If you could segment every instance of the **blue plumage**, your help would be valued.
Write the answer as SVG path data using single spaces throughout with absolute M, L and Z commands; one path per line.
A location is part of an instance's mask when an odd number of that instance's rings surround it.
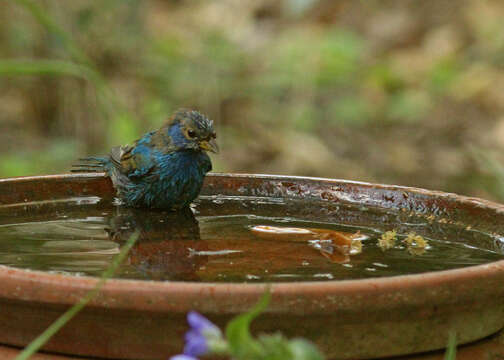
M 146 134 L 131 146 L 121 146 L 112 148 L 109 156 L 80 159 L 85 163 L 74 165 L 73 172 L 92 172 L 105 171 L 111 179 L 121 201 L 127 206 L 168 209 L 176 210 L 187 206 L 198 196 L 205 176 L 212 168 L 211 162 L 206 151 L 217 152 L 218 148 L 215 140 L 216 136 L 213 126 L 213 122 L 198 112 L 183 109 L 176 112 L 165 125 L 158 130 Z

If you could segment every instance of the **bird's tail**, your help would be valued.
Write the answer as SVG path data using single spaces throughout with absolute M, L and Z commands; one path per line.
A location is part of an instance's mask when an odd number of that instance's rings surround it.
M 110 160 L 106 157 L 88 157 L 86 158 L 80 158 L 78 163 L 72 165 L 72 169 L 70 171 L 73 173 L 95 173 L 102 172 L 106 171 L 106 165 Z

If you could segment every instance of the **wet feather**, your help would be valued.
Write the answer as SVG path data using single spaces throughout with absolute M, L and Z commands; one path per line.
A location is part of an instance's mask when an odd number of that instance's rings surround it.
M 181 109 L 174 114 L 159 130 L 147 133 L 131 145 L 113 147 L 108 156 L 79 159 L 79 163 L 73 166 L 71 172 L 105 172 L 111 179 L 116 190 L 118 197 L 126 206 L 169 209 L 180 209 L 189 205 L 198 195 L 201 189 L 205 175 L 213 168 L 207 151 L 217 152 L 216 136 L 213 126 L 213 122 L 203 115 L 196 111 Z

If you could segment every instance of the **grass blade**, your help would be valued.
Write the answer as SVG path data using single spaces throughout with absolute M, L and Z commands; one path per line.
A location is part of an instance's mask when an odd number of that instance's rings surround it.
M 33 1 L 29 0 L 13 0 L 17 3 L 27 9 L 38 22 L 48 31 L 59 39 L 75 61 L 79 62 L 92 67 L 91 61 L 89 59 L 85 54 L 75 43 L 65 30 L 60 27 L 47 13 L 40 5 Z
M 17 60 L 0 60 L 0 76 L 5 75 L 49 75 L 54 76 L 67 75 L 87 79 L 89 79 L 91 75 L 86 67 L 65 61 L 55 60 L 28 60 L 21 59 Z
M 444 360 L 455 360 L 456 358 L 457 345 L 455 332 L 450 332 L 449 337 L 447 348 L 445 354 Z
M 62 315 L 54 322 L 41 334 L 28 345 L 14 360 L 25 360 L 30 358 L 35 353 L 54 335 L 90 302 L 98 294 L 105 283 L 114 273 L 125 258 L 130 250 L 132 248 L 139 236 L 139 232 L 137 231 L 131 235 L 127 242 L 125 243 L 120 252 L 112 261 L 110 266 L 105 270 L 94 289 L 87 293 L 79 302 L 74 305 Z
M 45 9 L 36 2 L 32 0 L 12 0 L 26 9 L 48 32 L 59 39 L 70 56 L 72 60 L 79 65 L 84 73 L 81 77 L 86 77 L 95 87 L 98 93 L 98 99 L 101 107 L 107 115 L 118 116 L 125 113 L 129 118 L 134 118 L 119 100 L 108 85 L 105 79 L 93 63 L 67 32 L 49 15 Z

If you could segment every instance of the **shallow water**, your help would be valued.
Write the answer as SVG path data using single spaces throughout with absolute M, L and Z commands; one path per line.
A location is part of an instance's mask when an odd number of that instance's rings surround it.
M 481 264 L 503 259 L 504 246 L 500 237 L 475 230 L 465 224 L 452 224 L 444 220 L 426 216 L 415 216 L 399 211 L 339 205 L 318 201 L 304 201 L 263 198 L 215 197 L 200 197 L 192 210 L 176 213 L 127 209 L 93 197 L 68 199 L 67 201 L 45 202 L 0 207 L 0 264 L 23 268 L 80 275 L 100 275 L 123 244 L 135 230 L 140 230 L 140 238 L 117 273 L 120 278 L 189 281 L 236 282 L 271 282 L 316 281 L 391 276 L 449 269 Z M 340 257 L 337 248 L 319 239 L 300 239 L 285 237 L 260 237 L 250 229 L 259 225 L 340 231 L 352 234 L 358 232 L 364 236 L 361 253 Z M 423 236 L 428 242 L 428 247 L 414 256 L 402 240 L 411 232 Z M 383 233 L 394 229 L 399 236 L 393 249 L 383 251 L 377 244 Z M 338 256 L 328 256 L 328 250 Z

